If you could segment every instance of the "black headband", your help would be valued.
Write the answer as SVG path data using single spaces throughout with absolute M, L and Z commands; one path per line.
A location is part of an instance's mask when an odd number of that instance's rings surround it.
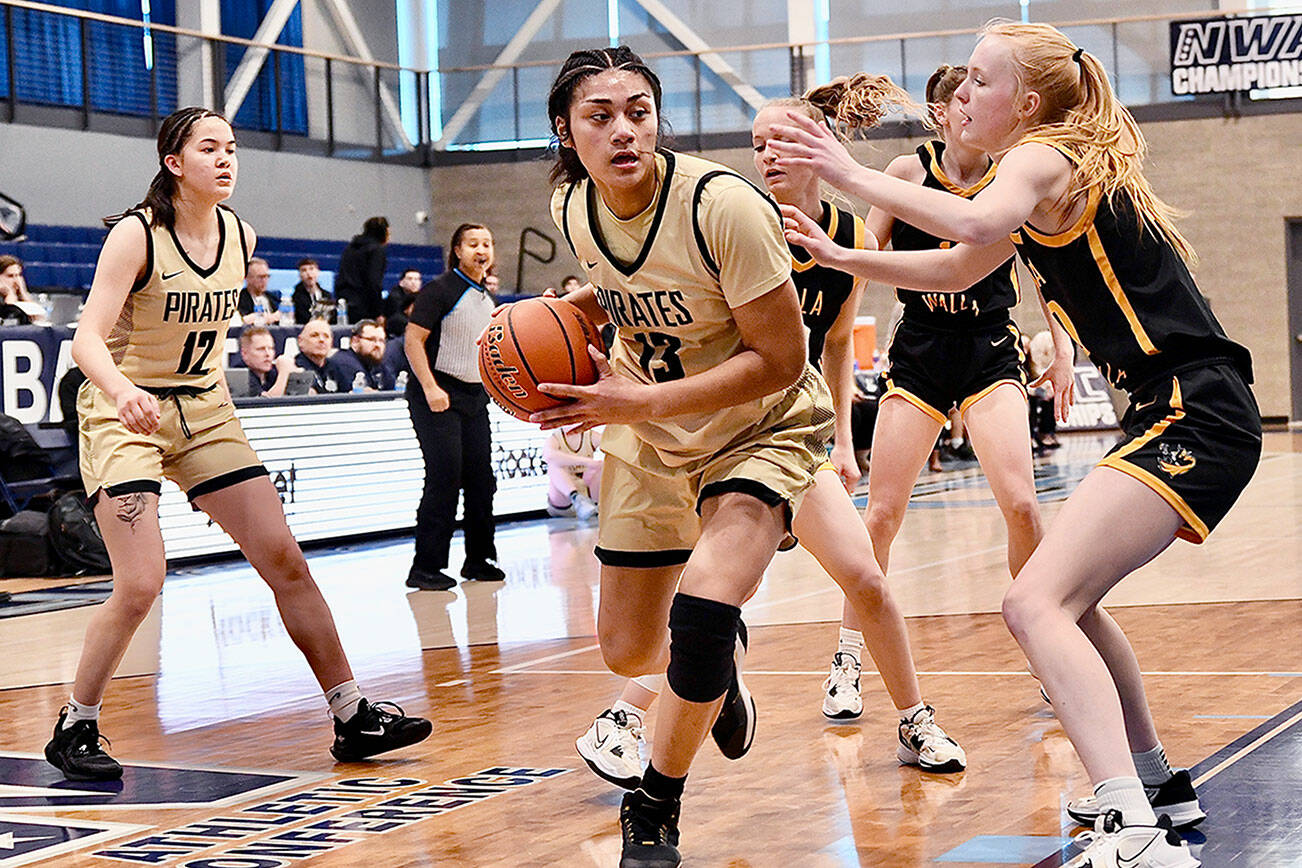
M 1081 63 L 1084 50 L 1081 48 L 1077 48 L 1072 55 L 1072 60 L 1078 63 Z

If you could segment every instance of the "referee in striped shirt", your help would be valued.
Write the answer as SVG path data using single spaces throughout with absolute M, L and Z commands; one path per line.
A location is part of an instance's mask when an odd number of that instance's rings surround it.
M 470 580 L 501 581 L 506 576 L 497 564 L 493 504 L 496 481 L 491 464 L 491 446 L 487 395 L 479 379 L 477 338 L 486 327 L 496 303 L 483 282 L 494 261 L 493 235 L 482 224 L 464 223 L 451 236 L 449 270 L 420 288 L 404 336 L 406 356 L 419 387 L 406 390 L 412 422 L 425 460 L 424 489 L 417 513 L 414 557 L 406 586 L 423 590 L 450 590 L 457 582 L 446 572 L 459 494 L 464 491 L 465 558 L 460 575 Z

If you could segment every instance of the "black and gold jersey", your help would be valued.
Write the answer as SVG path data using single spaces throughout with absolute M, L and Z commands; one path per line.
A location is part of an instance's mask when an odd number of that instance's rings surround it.
M 820 265 L 801 247 L 789 244 L 792 261 L 792 278 L 798 291 L 804 324 L 808 334 L 808 351 L 810 363 L 821 370 L 821 357 L 828 332 L 852 293 L 856 278 L 848 273 Z M 849 211 L 824 201 L 818 224 L 836 244 L 847 248 L 863 249 L 865 236 L 864 221 Z
M 960 294 L 897 289 L 897 297 L 904 306 L 904 319 L 912 323 L 947 329 L 962 327 L 977 321 L 994 322 L 1006 318 L 1008 309 L 1016 305 L 1020 299 L 1013 257 Z M 930 141 L 918 147 L 917 153 L 926 174 L 922 186 L 940 190 L 971 199 L 987 187 L 994 178 L 996 169 L 993 163 L 980 181 L 969 187 L 960 187 L 945 174 L 941 161 L 944 145 L 941 141 Z M 892 247 L 896 250 L 926 250 L 952 247 L 954 242 L 940 238 L 902 221 L 896 219 L 891 236 Z
M 1065 231 L 1054 234 L 1041 233 L 1027 222 L 1010 236 L 1045 298 L 1048 308 L 1113 385 L 1129 392 L 1176 369 L 1199 363 L 1231 362 L 1248 382 L 1253 381 L 1249 350 L 1227 338 L 1176 249 L 1154 226 L 1138 218 L 1133 202 L 1123 189 L 1109 199 L 1093 188 L 1080 218 Z
M 182 387 L 210 388 L 221 378 L 226 333 L 236 309 L 249 255 L 243 225 L 235 213 L 222 205 L 216 209 L 220 237 L 214 262 L 203 268 L 191 260 L 171 227 L 151 227 L 149 210 L 131 212 L 123 219 L 139 219 L 146 228 L 146 271 L 129 293 L 116 322 L 105 342 L 118 369 L 134 384 L 154 388 Z

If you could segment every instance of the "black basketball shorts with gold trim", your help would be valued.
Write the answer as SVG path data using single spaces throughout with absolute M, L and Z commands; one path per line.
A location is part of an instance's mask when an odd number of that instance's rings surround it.
M 1261 455 L 1261 418 L 1254 396 L 1238 369 L 1227 362 L 1181 369 L 1141 386 L 1132 393 L 1130 406 L 1122 421 L 1124 437 L 1098 464 L 1129 474 L 1155 491 L 1178 512 L 1184 523 L 1177 536 L 1200 544 L 1230 509 L 1254 474 Z
M 598 537 L 596 555 L 603 564 L 616 567 L 665 567 L 686 563 L 700 535 L 700 508 L 705 499 L 732 491 L 750 495 L 768 505 L 785 507 L 787 531 L 804 495 L 814 483 L 814 475 L 827 461 L 827 445 L 833 433 L 835 417 L 829 392 L 821 377 L 807 367 L 799 383 L 753 427 L 717 452 L 673 467 L 664 464 L 649 445 L 641 443 L 636 464 L 608 452 L 603 460 Z M 622 426 L 609 425 L 603 437 L 603 446 L 628 432 L 612 430 Z
M 902 320 L 896 329 L 889 347 L 890 366 L 886 375 L 887 389 L 882 398 L 902 397 L 943 425 L 950 409 L 956 406 L 964 413 L 975 403 L 1005 383 L 1014 385 L 1025 393 L 1020 334 L 1011 319 L 1002 316 L 985 325 L 975 325 L 958 330 L 946 330 Z
M 110 496 L 136 492 L 160 493 L 162 478 L 171 479 L 191 499 L 257 477 L 267 473 L 245 436 L 224 388 L 219 385 L 197 395 L 158 398 L 161 414 L 160 427 L 149 436 L 132 432 L 118 419 L 115 403 L 89 380 L 80 387 L 77 403 L 79 419 L 79 468 L 86 491 L 93 503 L 101 490 Z

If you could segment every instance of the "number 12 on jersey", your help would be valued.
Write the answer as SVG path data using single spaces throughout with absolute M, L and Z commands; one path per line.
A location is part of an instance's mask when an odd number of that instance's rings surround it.
M 199 376 L 207 373 L 208 369 L 204 367 L 208 357 L 215 345 L 217 334 L 216 330 L 190 331 L 186 338 L 176 373 L 194 376 Z M 198 355 L 196 360 L 196 351 Z
M 642 347 L 639 356 L 639 365 L 654 382 L 662 383 L 684 378 L 685 374 L 679 355 L 682 345 L 681 340 L 675 336 L 663 333 L 649 332 L 651 333 L 635 333 L 634 337 Z

